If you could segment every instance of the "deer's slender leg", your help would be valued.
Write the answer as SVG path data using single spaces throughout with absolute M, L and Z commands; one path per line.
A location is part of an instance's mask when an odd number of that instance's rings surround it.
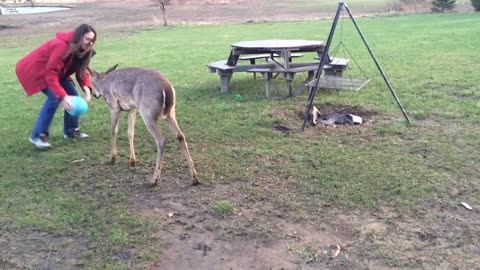
M 115 164 L 117 152 L 116 145 L 116 138 L 118 131 L 118 123 L 120 111 L 118 110 L 111 110 L 111 127 L 110 150 L 110 154 L 111 164 Z
M 128 135 L 130 151 L 130 159 L 129 157 L 130 166 L 135 166 L 136 162 L 135 150 L 134 145 L 134 136 L 136 116 L 137 110 L 133 109 L 128 112 Z
M 190 172 L 192 179 L 192 184 L 195 185 L 199 184 L 197 173 L 194 167 L 194 163 L 189 152 L 187 142 L 185 136 L 181 130 L 180 129 L 176 120 L 175 115 L 171 114 L 166 116 L 166 120 L 169 126 L 172 131 L 176 136 L 177 139 L 181 146 L 183 152 L 187 160 L 189 167 Z
M 160 130 L 158 126 L 158 117 L 153 117 L 149 116 L 148 112 L 144 113 L 140 110 L 141 115 L 147 128 L 155 140 L 157 148 L 157 156 L 155 169 L 153 179 L 151 183 L 153 186 L 157 185 L 160 180 L 161 176 L 162 162 L 164 154 L 165 140 L 161 134 Z

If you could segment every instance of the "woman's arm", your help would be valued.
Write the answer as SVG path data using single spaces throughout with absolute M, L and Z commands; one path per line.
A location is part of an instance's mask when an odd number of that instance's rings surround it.
M 85 94 L 84 96 L 85 100 L 89 103 L 91 100 L 91 89 L 87 86 L 83 86 L 83 88 L 82 88 Z
M 68 49 L 68 44 L 61 42 L 52 42 L 50 50 L 50 55 L 47 64 L 45 68 L 45 79 L 49 88 L 52 92 L 57 98 L 57 99 L 62 100 L 67 94 L 66 92 L 60 84 L 59 79 L 64 74 L 61 74 L 63 70 L 65 65 L 65 61 L 64 57 Z

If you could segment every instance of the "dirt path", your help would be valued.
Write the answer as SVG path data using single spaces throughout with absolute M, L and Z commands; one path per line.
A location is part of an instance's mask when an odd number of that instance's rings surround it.
M 163 25 L 160 8 L 153 1 L 140 1 L 130 2 L 120 1 L 115 2 L 81 3 L 71 5 L 73 9 L 66 11 L 37 14 L 19 15 L 6 15 L 0 16 L 0 34 L 8 36 L 13 36 L 47 33 L 63 29 L 69 30 L 82 23 L 89 23 L 95 26 L 99 31 L 127 31 L 144 27 Z M 167 9 L 169 23 L 173 25 L 184 24 L 217 24 L 250 22 L 256 20 L 256 16 L 251 7 L 246 2 L 229 5 L 201 5 L 171 6 Z M 306 12 L 293 12 L 287 9 L 268 10 L 267 8 L 257 15 L 259 20 L 265 21 L 288 20 L 301 20 L 332 16 L 332 15 L 313 10 Z

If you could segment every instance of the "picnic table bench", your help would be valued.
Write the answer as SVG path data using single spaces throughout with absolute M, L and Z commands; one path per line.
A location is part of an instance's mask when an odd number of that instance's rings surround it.
M 273 79 L 275 78 L 275 74 L 282 74 L 286 81 L 291 83 L 287 86 L 287 91 L 286 96 L 292 96 L 296 93 L 303 89 L 306 82 L 311 81 L 314 77 L 315 72 L 319 69 L 319 64 L 315 62 L 316 63 L 298 63 L 292 64 L 286 69 L 273 64 L 267 67 L 256 67 L 248 70 L 247 72 L 254 72 L 262 74 L 266 87 L 266 96 L 271 98 L 272 90 L 276 90 L 278 94 L 281 92 L 280 88 L 275 85 Z M 291 82 L 294 80 L 297 73 L 302 73 L 306 71 L 308 75 L 303 84 L 298 87 L 294 92 L 292 91 Z
M 325 64 L 323 69 L 324 69 L 326 77 L 327 76 L 342 76 L 344 71 L 348 68 L 348 66 L 350 59 L 339 58 L 333 57 L 334 58 L 330 58 L 330 62 Z M 315 59 L 319 60 L 319 57 L 315 57 Z
M 255 65 L 256 64 L 256 60 L 260 59 L 264 59 L 266 63 L 269 58 L 277 58 L 282 57 L 278 54 L 276 53 L 272 53 L 268 54 L 267 53 L 263 54 L 243 55 L 239 56 L 239 60 L 249 60 L 249 61 L 251 65 Z M 298 58 L 303 57 L 303 54 L 299 53 L 291 53 L 289 60 L 289 62 L 292 62 L 293 58 Z M 256 78 L 256 72 L 253 72 L 253 76 L 255 80 Z
M 276 53 L 272 53 L 274 54 L 261 54 L 245 55 L 239 56 L 239 60 L 249 60 L 250 62 L 250 64 L 254 65 L 255 64 L 257 59 L 265 59 L 265 61 L 269 58 L 277 58 L 281 56 Z M 303 57 L 303 54 L 299 53 L 291 53 L 289 61 L 291 62 L 293 58 L 296 58 Z
M 212 73 L 215 73 L 220 76 L 220 87 L 221 93 L 227 93 L 230 81 L 233 73 L 236 72 L 246 72 L 254 68 L 262 68 L 269 67 L 269 64 L 251 65 L 239 65 L 231 66 L 227 64 L 227 60 L 221 60 L 208 64 L 209 71 Z

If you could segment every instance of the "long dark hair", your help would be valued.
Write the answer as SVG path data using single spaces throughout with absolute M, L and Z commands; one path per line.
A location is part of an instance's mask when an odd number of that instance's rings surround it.
M 94 32 L 94 37 L 91 43 L 95 43 L 97 36 L 96 30 L 92 26 L 88 24 L 80 24 L 74 31 L 74 35 L 72 39 L 69 44 L 69 48 L 66 54 L 65 59 L 72 57 L 76 63 L 71 63 L 76 67 L 78 72 L 79 72 L 81 77 L 84 77 L 86 69 L 89 64 L 91 58 L 94 54 L 93 48 L 83 51 L 80 45 L 80 41 L 85 34 L 89 32 Z

